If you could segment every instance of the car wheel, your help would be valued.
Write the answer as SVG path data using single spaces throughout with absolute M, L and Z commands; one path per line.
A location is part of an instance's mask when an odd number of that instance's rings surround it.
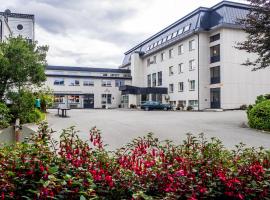
M 144 109 L 145 111 L 149 111 L 149 107 L 145 107 Z
M 162 110 L 167 111 L 169 109 L 166 107 Z

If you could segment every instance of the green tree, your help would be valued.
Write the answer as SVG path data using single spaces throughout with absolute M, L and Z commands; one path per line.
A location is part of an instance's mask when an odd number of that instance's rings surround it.
M 18 94 L 24 87 L 31 86 L 40 86 L 46 79 L 45 71 L 46 61 L 46 55 L 48 50 L 48 46 L 37 46 L 37 42 L 33 43 L 30 43 L 25 39 L 20 36 L 18 37 L 11 37 L 6 40 L 0 44 L 0 101 L 3 100 L 5 94 L 10 90 L 18 91 Z
M 247 51 L 249 53 L 254 53 L 258 55 L 257 59 L 252 61 L 248 60 L 243 64 L 245 65 L 254 67 L 253 70 L 263 69 L 270 66 L 270 0 L 247 0 L 251 5 L 250 13 L 243 19 L 239 19 L 239 23 L 244 25 L 244 30 L 248 33 L 248 37 L 246 41 L 239 43 L 237 47 L 238 49 Z

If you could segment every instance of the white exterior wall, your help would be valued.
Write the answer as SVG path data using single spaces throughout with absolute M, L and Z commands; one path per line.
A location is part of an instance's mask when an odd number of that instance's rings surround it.
M 247 53 L 248 52 L 237 50 L 239 49 L 234 48 L 238 42 L 245 41 L 247 36 L 246 33 L 240 30 L 232 29 L 221 29 L 221 62 L 220 61 L 221 68 L 221 81 L 222 85 L 221 90 L 221 107 L 224 109 L 240 108 L 239 107 L 244 104 L 253 104 L 257 96 L 263 94 L 270 93 L 270 71 L 268 68 L 256 71 L 251 71 L 252 67 L 248 67 L 240 64 L 245 62 L 248 57 L 251 61 L 256 59 L 256 55 Z
M 34 40 L 34 21 L 32 19 L 22 18 L 8 17 L 8 24 L 9 26 L 13 36 L 16 37 L 20 35 L 25 38 L 31 39 Z M 22 30 L 18 30 L 17 27 L 20 23 L 23 27 L 23 29 Z

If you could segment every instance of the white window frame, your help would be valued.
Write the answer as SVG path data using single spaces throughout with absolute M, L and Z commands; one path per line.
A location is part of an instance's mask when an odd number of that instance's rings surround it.
M 184 52 L 184 45 L 182 44 L 181 43 L 178 47 L 178 55 L 182 55 Z
M 111 80 L 102 80 L 101 82 L 101 86 L 104 87 L 112 87 L 112 85 Z
M 174 74 L 173 66 L 170 66 L 169 69 L 169 76 L 173 76 Z
M 183 92 L 184 90 L 184 82 L 179 82 L 178 85 L 178 92 Z
M 184 73 L 183 72 L 183 68 L 184 64 L 183 63 L 179 63 L 178 66 L 178 74 Z
M 170 59 L 173 58 L 173 48 L 169 49 L 169 57 Z
M 191 51 L 195 50 L 195 39 L 191 40 L 189 42 L 189 51 Z
M 174 91 L 174 84 L 169 84 L 169 93 L 173 93 Z
M 189 83 L 189 91 L 195 91 L 196 85 L 195 87 L 196 83 L 195 80 L 190 80 Z
M 195 59 L 193 59 L 189 61 L 189 71 L 194 71 L 195 69 Z

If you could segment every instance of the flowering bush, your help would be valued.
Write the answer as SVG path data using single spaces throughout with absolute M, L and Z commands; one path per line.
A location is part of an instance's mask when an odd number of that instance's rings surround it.
M 0 199 L 94 199 L 187 199 L 191 200 L 202 199 L 270 199 L 270 152 L 263 149 L 245 148 L 243 144 L 238 145 L 236 150 L 225 150 L 220 141 L 214 138 L 208 141 L 202 135 L 197 138 L 189 134 L 182 145 L 174 145 L 169 141 L 161 142 L 150 134 L 145 137 L 138 138 L 115 152 L 108 152 L 104 146 L 101 136 L 100 131 L 94 128 L 90 131 L 89 142 L 82 141 L 77 135 L 74 127 L 64 130 L 61 135 L 59 144 L 52 139 L 52 131 L 48 129 L 47 124 L 42 124 L 39 129 L 38 134 L 32 137 L 28 142 L 0 148 Z

